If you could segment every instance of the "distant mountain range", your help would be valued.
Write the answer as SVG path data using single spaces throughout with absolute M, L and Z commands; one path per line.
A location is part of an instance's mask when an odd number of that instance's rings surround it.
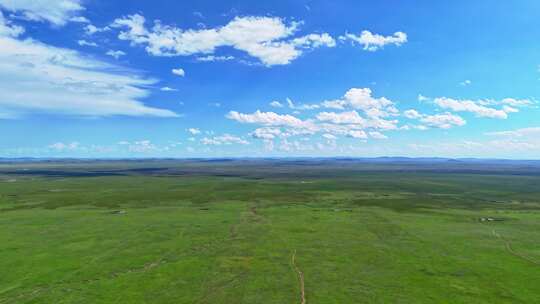
M 463 163 L 488 164 L 508 164 L 517 165 L 521 164 L 526 165 L 540 165 L 540 160 L 523 160 L 483 158 L 454 158 L 432 157 L 338 157 L 268 157 L 252 158 L 248 157 L 226 158 L 50 158 L 28 157 L 12 158 L 0 157 L 0 163 L 20 163 L 43 162 L 66 162 L 71 163 L 99 161 L 103 162 L 112 161 L 126 161 L 130 162 L 147 161 L 188 161 L 211 162 L 246 161 L 291 161 L 322 162 L 326 161 L 349 162 L 386 163 L 422 163 L 426 164 L 431 163 L 435 164 L 452 163 L 456 164 Z

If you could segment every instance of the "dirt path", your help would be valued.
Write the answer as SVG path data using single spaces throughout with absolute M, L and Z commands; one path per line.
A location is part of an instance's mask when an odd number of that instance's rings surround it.
M 521 254 L 517 252 L 512 248 L 511 243 L 499 234 L 493 229 L 492 231 L 492 235 L 497 238 L 502 240 L 505 244 L 505 247 L 508 252 L 513 255 L 531 263 L 536 265 L 540 265 L 540 262 L 537 261 L 525 255 Z
M 296 250 L 294 250 L 291 260 L 292 265 L 294 269 L 298 276 L 300 284 L 301 298 L 301 304 L 306 304 L 305 292 L 304 281 L 304 275 L 302 271 L 300 270 L 296 264 L 295 257 L 296 259 Z

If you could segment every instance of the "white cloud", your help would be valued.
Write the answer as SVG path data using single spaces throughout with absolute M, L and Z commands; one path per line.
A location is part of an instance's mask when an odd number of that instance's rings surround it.
M 281 129 L 277 128 L 266 127 L 264 128 L 260 128 L 256 129 L 252 134 L 251 132 L 251 136 L 258 139 L 262 139 L 269 140 L 273 139 L 282 135 Z
M 502 108 L 502 112 L 503 111 L 506 113 L 515 113 L 519 112 L 519 109 L 506 105 L 505 104 Z
M 74 16 L 76 17 L 72 17 L 68 20 L 71 22 L 80 23 L 90 23 L 90 22 L 86 17 L 80 16 Z
M 465 80 L 461 82 L 460 85 L 463 86 L 468 86 L 472 84 L 472 81 L 470 80 Z
M 444 114 L 427 115 L 423 115 L 419 120 L 429 126 L 439 128 L 445 129 L 449 129 L 455 126 L 462 126 L 466 124 L 465 120 L 459 116 L 455 115 L 451 113 L 442 113 Z
M 508 116 L 505 111 L 487 107 L 479 104 L 480 103 L 470 100 L 459 100 L 443 97 L 437 98 L 434 101 L 435 104 L 444 109 L 449 109 L 456 112 L 470 112 L 475 114 L 479 117 L 485 117 L 501 119 L 506 119 Z
M 388 137 L 380 132 L 376 131 L 370 131 L 369 134 L 371 138 L 378 139 L 387 139 Z
M 372 93 L 371 89 L 367 88 L 351 88 L 345 95 L 345 102 L 352 107 L 357 109 L 361 109 L 365 111 L 368 116 L 382 117 L 397 113 L 397 109 L 394 107 L 394 103 L 386 98 L 385 97 L 377 98 L 372 97 Z M 373 115 L 368 115 L 371 113 Z
M 292 115 L 257 111 L 250 114 L 233 111 L 229 112 L 227 118 L 244 123 L 256 124 L 265 127 L 256 129 L 250 136 L 267 141 L 277 138 L 286 138 L 320 133 L 325 138 L 329 140 L 329 136 L 346 136 L 364 139 L 370 137 L 376 139 L 383 139 L 387 137 L 380 131 L 397 130 L 398 119 L 390 120 L 382 118 L 389 116 L 398 116 L 399 111 L 395 107 L 393 102 L 385 98 L 376 98 L 371 95 L 371 89 L 357 89 L 353 88 L 346 93 L 342 100 L 326 101 L 319 104 L 303 105 L 297 105 L 287 97 L 287 104 L 290 109 L 315 109 L 320 107 L 346 109 L 346 108 L 361 109 L 367 116 L 363 117 L 357 110 L 338 112 L 320 112 L 311 119 L 303 120 Z M 274 103 L 274 106 L 284 106 L 280 103 Z
M 323 112 L 319 113 L 316 117 L 319 121 L 330 122 L 336 124 L 355 124 L 365 126 L 367 121 L 359 115 L 357 111 L 351 111 L 349 112 L 343 112 L 339 113 L 331 112 Z
M 478 141 L 439 141 L 422 144 L 413 144 L 408 146 L 413 149 L 429 155 L 451 155 L 461 157 L 465 156 L 478 157 L 486 157 L 486 155 L 499 158 L 518 158 L 527 159 L 525 158 L 537 159 L 537 156 L 540 151 L 540 142 L 539 137 L 521 138 L 514 138 L 506 137 L 501 139 Z
M 224 56 L 206 55 L 208 56 L 204 56 L 196 57 L 196 59 L 197 61 L 206 62 L 227 61 L 233 60 L 236 58 L 232 56 Z
M 163 91 L 168 92 L 178 91 L 177 89 L 165 86 L 166 87 L 163 87 L 159 90 Z
M 417 98 L 419 102 L 421 102 L 428 101 L 429 99 L 428 97 L 424 96 L 421 94 L 419 94 Z
M 103 116 L 118 115 L 143 116 L 176 117 L 175 113 L 168 110 L 154 108 L 144 105 L 140 100 L 147 97 L 149 93 L 144 87 L 154 84 L 155 80 L 142 78 L 136 71 L 127 71 L 121 67 L 84 56 L 76 51 L 52 46 L 30 39 L 21 40 L 14 38 L 21 29 L 12 26 L 0 17 L 0 113 L 8 113 L 12 116 L 18 116 L 37 112 L 83 116 Z
M 462 126 L 466 124 L 466 121 L 461 117 L 451 113 L 446 113 L 431 115 L 424 114 L 420 113 L 417 110 L 411 109 L 403 112 L 405 117 L 412 119 L 418 120 L 423 123 L 431 127 L 446 129 L 449 129 L 455 126 Z M 418 126 L 414 126 L 415 129 L 423 130 L 427 129 L 425 126 L 422 125 Z M 410 129 L 410 126 L 405 126 L 404 129 Z
M 189 128 L 188 131 L 190 133 L 193 135 L 196 135 L 201 133 L 200 129 L 196 128 Z
M 365 131 L 361 130 L 350 130 L 347 134 L 348 137 L 356 138 L 361 139 L 367 139 L 368 137 Z
M 335 135 L 327 133 L 326 133 L 322 135 L 322 137 L 328 140 L 335 140 L 338 138 Z
M 285 23 L 281 18 L 273 17 L 257 17 L 253 16 L 237 17 L 224 26 L 210 29 L 190 29 L 186 30 L 171 26 L 163 25 L 158 20 L 150 30 L 145 27 L 145 17 L 137 14 L 116 19 L 111 27 L 125 29 L 117 36 L 122 40 L 127 40 L 136 45 L 145 45 L 148 53 L 155 56 L 184 56 L 202 54 L 213 55 L 217 48 L 229 46 L 244 52 L 258 59 L 267 66 L 288 64 L 301 55 L 303 49 L 310 49 L 322 46 L 335 47 L 335 41 L 327 34 L 312 34 L 295 38 L 290 38 L 298 29 L 300 23 L 296 22 Z
M 340 36 L 340 40 L 345 41 L 349 40 L 350 41 L 362 45 L 364 50 L 369 51 L 376 51 L 382 48 L 386 45 L 393 45 L 400 46 L 407 42 L 407 34 L 403 32 L 396 32 L 391 36 L 385 36 L 369 32 L 371 31 L 363 30 L 360 35 L 356 35 L 348 33 L 342 36 Z
M 143 153 L 149 153 L 163 150 L 148 140 L 139 140 L 141 141 L 136 141 L 127 145 L 130 152 Z
M 245 145 L 249 144 L 249 142 L 239 137 L 233 135 L 227 134 L 210 138 L 206 137 L 202 139 L 201 138 L 201 143 L 205 145 L 223 145 L 238 144 Z
M 83 20 L 81 19 L 72 19 L 84 9 L 79 0 L 58 0 L 54 1 L 46 0 L 0 0 L 0 7 L 15 13 L 21 13 L 24 18 L 34 21 L 47 21 L 57 26 L 65 25 L 70 19 L 77 20 Z
M 506 98 L 502 100 L 498 103 L 501 104 L 506 105 L 514 107 L 523 107 L 532 106 L 536 104 L 537 103 L 528 99 L 518 99 L 510 98 Z
M 316 104 L 303 104 L 297 105 L 289 98 L 285 99 L 287 100 L 288 107 L 291 109 L 298 110 L 312 110 L 320 108 L 320 105 Z
M 299 152 L 312 151 L 315 149 L 312 145 L 304 144 L 298 141 L 289 141 L 285 139 L 280 142 L 280 143 L 278 147 L 279 150 L 287 152 L 291 152 L 295 151 Z
M 181 68 L 174 68 L 176 69 L 172 69 L 171 72 L 175 75 L 182 77 L 186 76 L 185 75 L 185 71 Z
M 322 107 L 332 109 L 337 109 L 342 110 L 345 108 L 346 102 L 342 100 L 326 100 L 328 101 L 323 101 L 321 104 Z
M 20 35 L 25 31 L 23 27 L 19 26 L 13 25 L 9 20 L 5 19 L 3 14 L 0 10 L 0 37 L 4 36 L 5 37 L 17 37 Z
M 279 101 L 272 101 L 271 103 L 270 101 L 270 106 L 278 108 L 282 108 L 283 107 L 283 103 L 282 105 Z
M 66 143 L 58 142 L 48 146 L 48 148 L 53 150 L 60 151 L 70 151 L 77 150 L 80 146 L 81 145 L 77 142 Z
M 81 46 L 88 46 L 97 47 L 98 45 L 96 43 L 87 41 L 85 40 L 78 40 L 77 43 Z
M 253 113 L 241 113 L 234 111 L 227 113 L 227 118 L 243 123 L 249 123 L 261 126 L 250 134 L 252 137 L 264 140 L 266 145 L 271 140 L 289 138 L 300 136 L 319 134 L 328 141 L 333 137 L 345 136 L 363 139 L 385 139 L 389 137 L 383 132 L 393 130 L 426 130 L 430 128 L 448 129 L 466 125 L 467 121 L 462 117 L 451 112 L 445 112 L 433 114 L 424 114 L 415 109 L 411 109 L 401 112 L 393 101 L 384 97 L 374 97 L 371 90 L 367 88 L 350 88 L 341 99 L 323 101 L 316 106 L 341 110 L 340 112 L 322 111 L 309 118 L 301 118 L 288 114 L 279 114 L 272 112 L 262 112 L 258 110 Z M 526 99 L 521 100 L 508 98 L 499 101 L 489 100 L 483 100 L 472 102 L 442 98 L 430 99 L 438 106 L 456 111 L 471 111 L 476 112 L 478 116 L 498 115 L 516 112 L 521 107 L 529 107 L 537 103 Z M 399 125 L 399 116 L 419 122 L 416 124 L 409 124 Z M 293 110 L 302 107 L 297 105 L 291 100 L 287 98 L 287 105 Z M 285 105 L 279 102 L 272 102 L 271 106 L 280 107 Z M 501 109 L 492 109 L 486 105 L 499 105 Z M 427 97 L 420 95 L 419 100 L 427 100 Z M 494 114 L 490 110 L 500 111 Z M 396 117 L 391 120 L 387 117 Z M 285 145 L 290 146 L 292 141 Z
M 108 50 L 106 53 L 106 55 L 113 57 L 116 59 L 119 59 L 121 56 L 125 56 L 126 54 L 125 52 L 118 50 Z
M 288 114 L 281 115 L 273 112 L 262 112 L 258 110 L 251 114 L 247 114 L 241 113 L 234 111 L 229 112 L 226 117 L 230 119 L 235 120 L 242 123 L 246 123 L 259 124 L 267 126 L 278 126 L 301 127 L 306 127 L 309 125 L 308 123 Z
M 347 91 L 342 99 L 324 101 L 320 104 L 322 107 L 336 109 L 342 109 L 349 108 L 362 110 L 366 115 L 366 116 L 375 120 L 382 120 L 381 117 L 396 116 L 400 113 L 392 101 L 384 97 L 377 98 L 372 96 L 372 91 L 368 88 L 352 88 Z
M 315 48 L 323 46 L 331 47 L 335 47 L 336 43 L 333 37 L 326 33 L 321 34 L 310 34 L 302 37 L 296 38 L 291 41 L 293 45 L 301 47 Z
M 110 29 L 111 28 L 107 26 L 100 28 L 95 26 L 91 24 L 89 24 L 84 27 L 84 29 L 86 34 L 88 35 L 92 35 L 96 33 L 109 31 Z
M 406 117 L 410 119 L 418 119 L 422 117 L 422 116 L 417 110 L 412 109 L 404 111 L 405 118 Z
M 159 153 L 170 152 L 174 149 L 177 149 L 183 146 L 182 142 L 169 141 L 165 144 L 156 144 L 149 140 L 145 139 L 146 140 L 127 141 L 123 141 L 117 142 L 117 147 L 108 147 L 109 150 L 122 151 L 126 151 L 134 153 L 143 153 L 149 155 L 158 155 Z M 118 145 L 122 149 L 118 150 Z
M 492 136 L 508 137 L 512 137 L 516 138 L 523 137 L 533 137 L 537 139 L 540 139 L 540 127 L 531 127 L 527 128 L 524 128 L 510 131 L 490 132 L 486 134 Z

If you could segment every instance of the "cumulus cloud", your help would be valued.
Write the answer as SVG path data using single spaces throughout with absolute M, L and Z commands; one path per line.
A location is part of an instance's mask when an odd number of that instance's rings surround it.
M 371 89 L 367 88 L 351 88 L 345 95 L 344 101 L 349 104 L 352 108 L 361 109 L 371 116 L 382 117 L 397 113 L 397 109 L 394 107 L 394 103 L 388 99 L 384 97 L 378 98 L 373 97 Z
M 508 117 L 507 113 L 503 110 L 496 109 L 484 106 L 477 102 L 470 100 L 458 100 L 450 98 L 443 97 L 437 98 L 434 101 L 435 104 L 444 109 L 448 109 L 457 112 L 469 112 L 474 114 L 479 117 L 484 117 L 501 119 L 505 119 Z
M 63 26 L 69 21 L 80 22 L 85 19 L 77 18 L 77 16 L 84 8 L 79 0 L 59 0 L 55 1 L 45 0 L 0 0 L 0 7 L 17 14 L 20 13 L 23 18 L 34 21 L 46 21 L 56 26 Z
M 84 27 L 84 29 L 85 33 L 90 36 L 96 33 L 105 32 L 110 30 L 110 27 L 107 26 L 103 27 L 96 27 L 96 26 L 92 24 L 89 24 Z
M 228 61 L 233 60 L 236 58 L 233 56 L 224 56 L 206 55 L 208 56 L 204 56 L 196 57 L 196 60 L 202 62 L 209 62 L 224 61 Z
M 265 112 L 257 111 L 251 114 L 232 111 L 227 114 L 227 118 L 244 123 L 256 124 L 262 126 L 251 133 L 252 137 L 268 141 L 277 138 L 283 139 L 295 136 L 319 134 L 329 141 L 332 137 L 343 136 L 364 139 L 370 138 L 379 139 L 387 138 L 381 131 L 397 130 L 399 121 L 395 119 L 384 119 L 389 116 L 398 116 L 399 112 L 392 101 L 384 97 L 378 98 L 373 97 L 370 89 L 359 89 L 353 88 L 346 92 L 342 99 L 326 101 L 316 104 L 308 104 L 296 105 L 292 100 L 287 99 L 288 107 L 293 110 L 304 109 L 330 108 L 344 110 L 349 108 L 349 111 L 334 112 L 326 111 L 319 112 L 312 118 L 304 120 L 289 114 L 279 114 L 272 112 Z M 283 106 L 283 103 L 275 102 L 270 104 L 277 107 Z
M 154 144 L 149 140 L 139 140 L 141 141 L 130 142 L 132 143 L 128 142 L 125 144 L 128 148 L 128 151 L 132 152 L 141 153 L 147 153 L 163 151 L 164 149 L 161 148 Z
M 365 131 L 361 130 L 350 130 L 349 132 L 348 130 L 347 136 L 350 137 L 360 139 L 367 139 L 368 137 Z
M 461 82 L 460 85 L 463 86 L 468 86 L 472 84 L 472 81 L 470 80 L 465 80 Z
M 320 108 L 331 109 L 336 111 L 322 111 L 306 118 L 289 114 L 279 114 L 272 112 L 262 112 L 258 110 L 252 113 L 229 112 L 225 117 L 239 122 L 259 125 L 250 135 L 254 138 L 260 139 L 269 147 L 274 147 L 274 141 L 288 139 L 293 137 L 318 134 L 326 140 L 335 140 L 341 136 L 356 138 L 365 140 L 372 139 L 388 139 L 387 132 L 412 129 L 423 130 L 434 128 L 447 129 L 466 125 L 467 121 L 462 117 L 451 112 L 447 112 L 432 114 L 424 114 L 415 109 L 411 109 L 401 112 L 393 101 L 385 97 L 374 96 L 370 88 L 351 88 L 340 99 L 326 100 L 319 103 L 303 105 L 296 105 L 292 100 L 287 99 L 288 109 L 315 109 Z M 433 99 L 418 95 L 422 101 L 431 100 L 436 105 L 442 108 L 454 111 L 473 111 L 479 116 L 494 116 L 516 112 L 521 107 L 531 106 L 536 103 L 529 100 L 508 98 L 499 101 L 487 100 L 468 102 L 446 98 L 437 98 Z M 417 124 L 400 124 L 399 116 L 412 120 L 417 120 Z M 275 101 L 269 104 L 275 107 L 285 107 L 283 103 Z M 501 109 L 490 108 L 489 105 L 498 105 Z M 291 147 L 292 139 L 286 146 Z M 492 112 L 490 109 L 501 112 Z
M 369 117 L 375 119 L 379 119 L 383 117 L 394 116 L 398 115 L 399 111 L 395 106 L 394 102 L 384 97 L 377 98 L 372 96 L 372 91 L 368 88 L 352 88 L 346 92 L 342 99 L 323 101 L 321 104 L 322 107 L 334 109 L 344 109 L 349 108 L 361 110 Z
M 227 134 L 223 135 L 209 138 L 205 136 L 202 140 L 201 138 L 201 143 L 205 145 L 225 145 L 238 144 L 245 145 L 249 144 L 249 142 L 239 137 L 233 135 Z
M 421 94 L 419 94 L 417 98 L 418 101 L 420 102 L 424 102 L 429 100 L 429 98 L 428 97 L 424 96 Z
M 91 42 L 84 40 L 78 40 L 77 43 L 81 46 L 87 46 L 96 47 L 98 46 L 95 42 Z
M 305 49 L 311 49 L 323 46 L 332 47 L 336 45 L 334 39 L 327 34 L 311 34 L 301 37 L 291 38 L 301 24 L 297 22 L 286 23 L 283 19 L 275 17 L 259 17 L 253 16 L 237 17 L 224 26 L 206 29 L 183 29 L 172 26 L 164 25 L 157 20 L 150 30 L 145 25 L 146 19 L 141 15 L 136 14 L 116 19 L 110 27 L 122 29 L 118 39 L 130 41 L 133 45 L 144 45 L 148 53 L 155 56 L 183 56 L 204 54 L 209 55 L 214 54 L 217 48 L 229 46 L 244 52 L 258 59 L 266 66 L 281 65 L 289 64 L 293 60 L 299 57 Z
M 176 69 L 172 69 L 171 71 L 173 74 L 178 76 L 183 77 L 185 76 L 185 72 L 184 69 L 180 68 L 174 68 Z
M 84 56 L 73 50 L 51 46 L 32 39 L 21 40 L 16 37 L 22 32 L 22 28 L 10 25 L 2 16 L 0 20 L 0 113 L 8 113 L 12 116 L 16 116 L 39 112 L 83 116 L 103 116 L 118 115 L 143 116 L 177 117 L 172 111 L 145 106 L 140 100 L 147 97 L 150 93 L 144 87 L 154 84 L 155 80 L 142 78 L 137 72 L 125 70 L 121 67 Z
M 387 139 L 388 137 L 380 132 L 376 131 L 370 131 L 369 134 L 370 137 L 376 139 Z
M 366 120 L 359 115 L 357 111 L 352 111 L 348 112 L 343 112 L 339 113 L 331 112 L 323 112 L 319 113 L 316 117 L 319 121 L 330 122 L 336 124 L 356 124 L 364 126 L 366 125 Z
M 126 54 L 125 52 L 118 50 L 110 50 L 106 52 L 106 55 L 113 57 L 116 59 L 118 59 L 122 56 L 125 56 Z
M 316 48 L 321 46 L 334 47 L 337 45 L 333 37 L 326 33 L 321 34 L 310 34 L 302 37 L 296 38 L 291 41 L 292 44 L 298 47 Z
M 418 119 L 422 117 L 422 113 L 421 115 L 417 110 L 411 109 L 409 110 L 404 111 L 404 116 L 410 119 Z
M 251 133 L 251 136 L 255 138 L 260 139 L 270 140 L 280 136 L 284 133 L 278 128 L 264 127 L 266 128 L 259 128 L 255 130 L 255 131 Z
M 57 151 L 71 151 L 76 150 L 80 147 L 80 143 L 79 142 L 75 142 L 67 143 L 58 142 L 48 146 L 48 148 Z
M 459 116 L 451 113 L 446 113 L 431 115 L 423 114 L 414 109 L 410 109 L 403 112 L 404 116 L 409 119 L 417 120 L 423 123 L 428 126 L 432 127 L 445 129 L 449 129 L 455 126 L 462 126 L 466 124 L 465 120 Z M 421 125 L 413 127 L 416 129 L 423 130 L 427 129 L 425 126 Z M 410 129 L 410 126 L 405 126 L 404 129 Z
M 356 35 L 348 33 L 344 35 L 339 37 L 341 41 L 350 41 L 354 44 L 358 44 L 362 45 L 364 50 L 369 51 L 376 51 L 382 48 L 386 45 L 393 45 L 400 46 L 407 42 L 407 34 L 403 32 L 396 32 L 390 36 L 385 36 L 378 34 L 374 34 L 369 31 L 363 30 L 360 35 Z
M 188 131 L 190 133 L 193 135 L 196 135 L 201 133 L 200 129 L 196 128 L 189 128 Z
M 90 22 L 86 17 L 80 16 L 74 16 L 76 17 L 72 17 L 68 20 L 71 22 L 80 23 L 90 23 Z
M 423 115 L 419 120 L 423 123 L 429 126 L 439 128 L 445 129 L 449 129 L 455 126 L 463 126 L 467 123 L 464 119 L 457 115 L 450 113 L 441 113 L 443 114 L 427 115 Z
M 226 117 L 233 120 L 243 123 L 259 124 L 267 126 L 281 126 L 300 127 L 304 127 L 308 126 L 308 122 L 303 121 L 299 119 L 294 116 L 287 114 L 282 115 L 272 112 L 262 112 L 258 110 L 251 114 L 240 113 L 236 111 L 232 111 L 228 113 Z

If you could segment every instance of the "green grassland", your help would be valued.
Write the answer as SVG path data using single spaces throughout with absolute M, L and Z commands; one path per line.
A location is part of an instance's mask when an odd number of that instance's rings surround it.
M 254 161 L 249 162 L 148 161 L 144 162 L 20 163 L 0 165 L 0 303 L 274 303 L 302 303 L 302 288 L 308 303 L 540 303 L 540 170 L 520 167 L 448 164 L 397 164 Z

